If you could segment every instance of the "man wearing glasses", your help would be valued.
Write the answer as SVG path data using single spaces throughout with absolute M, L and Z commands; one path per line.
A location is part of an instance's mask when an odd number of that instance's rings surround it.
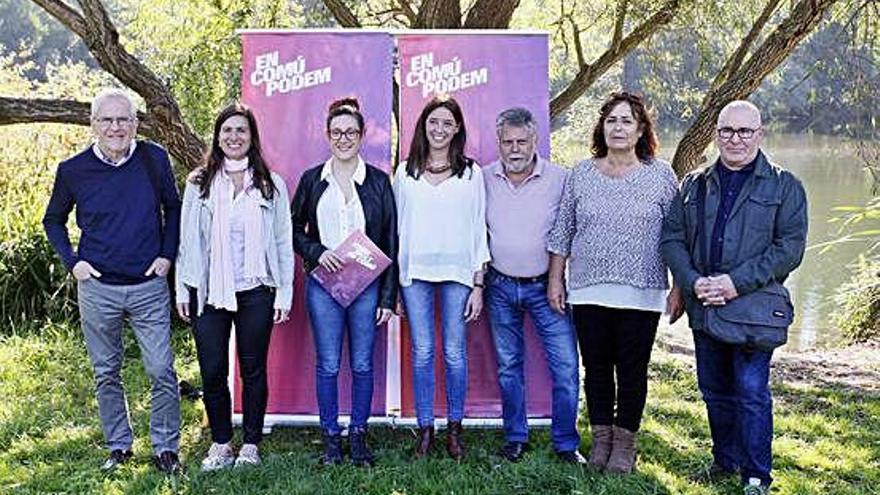
M 177 455 L 180 423 L 179 397 L 170 341 L 170 299 L 166 277 L 177 252 L 181 203 L 166 150 L 152 143 L 134 141 L 138 123 L 134 103 L 125 92 L 108 88 L 92 101 L 91 116 L 94 144 L 59 165 L 51 197 L 43 221 L 48 239 L 76 280 L 82 328 L 95 376 L 97 397 L 102 427 L 110 454 L 101 469 L 109 470 L 130 459 L 133 439 L 120 373 L 123 359 L 123 321 L 127 316 L 140 347 L 143 363 L 152 383 L 150 432 L 155 464 L 162 472 L 175 473 L 181 469 Z M 74 250 L 65 224 L 74 205 L 81 237 Z
M 764 133 L 759 110 L 748 101 L 733 101 L 723 108 L 718 117 L 716 141 L 720 156 L 715 163 L 686 177 L 666 219 L 661 242 L 662 253 L 679 286 L 683 288 L 689 321 L 694 334 L 698 384 L 707 408 L 713 444 L 713 464 L 703 475 L 711 480 L 739 473 L 746 495 L 768 493 L 771 481 L 772 401 L 769 385 L 769 366 L 772 352 L 720 342 L 704 332 L 704 307 L 723 304 L 774 282 L 782 283 L 800 263 L 804 253 L 807 230 L 807 202 L 803 186 L 792 173 L 770 162 L 760 148 Z

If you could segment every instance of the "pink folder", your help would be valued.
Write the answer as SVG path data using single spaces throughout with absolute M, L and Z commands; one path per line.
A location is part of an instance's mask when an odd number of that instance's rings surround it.
M 366 235 L 359 231 L 355 231 L 340 245 L 334 251 L 344 262 L 343 268 L 335 272 L 331 272 L 319 265 L 311 272 L 311 276 L 343 307 L 347 307 L 390 265 L 391 261 Z

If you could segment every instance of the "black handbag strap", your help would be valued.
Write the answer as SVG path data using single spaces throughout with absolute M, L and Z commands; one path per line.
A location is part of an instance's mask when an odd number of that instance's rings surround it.
M 146 141 L 139 141 L 137 144 L 137 149 L 143 159 L 143 162 L 157 202 L 157 206 L 161 208 L 161 184 L 154 161 L 147 147 L 148 145 Z

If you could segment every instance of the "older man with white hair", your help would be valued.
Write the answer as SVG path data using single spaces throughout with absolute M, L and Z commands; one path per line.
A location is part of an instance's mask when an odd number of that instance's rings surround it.
M 743 297 L 774 286 L 787 300 L 787 293 L 780 285 L 802 261 L 807 233 L 807 201 L 803 186 L 792 173 L 771 162 L 761 149 L 764 133 L 759 109 L 747 101 L 732 101 L 719 113 L 716 130 L 716 143 L 720 156 L 715 163 L 686 177 L 666 219 L 661 244 L 662 253 L 679 286 L 683 288 L 689 321 L 694 336 L 698 383 L 707 408 L 713 444 L 713 464 L 705 473 L 710 480 L 739 472 L 746 495 L 768 494 L 771 481 L 772 399 L 768 383 L 772 347 L 758 345 L 752 337 L 736 343 L 717 329 L 723 325 L 707 318 L 707 308 L 721 307 Z M 788 322 L 790 310 L 778 311 L 771 307 L 752 307 L 749 301 L 749 322 L 775 317 Z
M 128 318 L 141 350 L 142 360 L 152 383 L 150 432 L 155 464 L 163 473 L 179 472 L 178 448 L 180 421 L 179 397 L 170 341 L 170 298 L 166 276 L 177 252 L 181 203 L 167 152 L 157 144 L 135 140 L 138 122 L 134 103 L 126 92 L 116 89 L 101 91 L 92 102 L 91 125 L 95 140 L 88 148 L 60 164 L 43 222 L 49 240 L 77 281 L 81 324 L 95 376 L 100 418 L 110 455 L 101 468 L 109 471 L 130 458 L 133 439 L 120 373 L 123 359 L 123 320 Z M 77 247 L 73 248 L 66 226 L 68 217 L 74 207 L 81 235 Z

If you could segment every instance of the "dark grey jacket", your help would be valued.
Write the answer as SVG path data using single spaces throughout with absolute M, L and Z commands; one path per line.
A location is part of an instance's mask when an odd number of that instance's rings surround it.
M 805 249 L 807 230 L 807 201 L 803 185 L 792 173 L 768 161 L 763 153 L 759 151 L 754 173 L 747 180 L 734 204 L 726 224 L 720 272 L 729 274 L 739 295 L 747 294 L 775 280 L 781 283 L 801 263 Z M 708 271 L 708 259 L 697 245 L 697 226 L 710 235 L 720 203 L 720 184 L 717 169 L 721 164 L 717 162 L 706 168 L 692 172 L 685 177 L 665 219 L 661 241 L 662 256 L 672 272 L 677 285 L 682 288 L 691 329 L 703 329 L 704 309 L 693 290 L 694 281 Z M 701 180 L 707 180 L 705 218 L 698 224 L 698 187 Z

